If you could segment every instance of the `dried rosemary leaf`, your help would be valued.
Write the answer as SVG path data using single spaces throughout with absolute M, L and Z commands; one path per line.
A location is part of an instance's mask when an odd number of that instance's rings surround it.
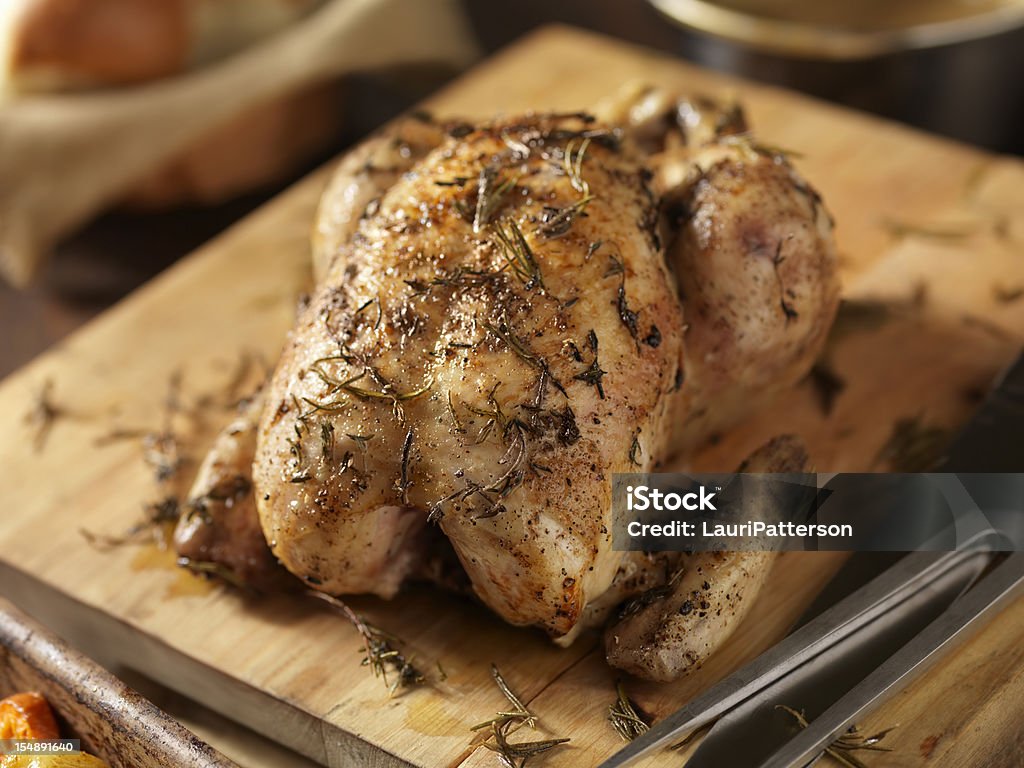
M 500 672 L 496 664 L 492 663 L 491 668 L 492 677 L 496 685 L 512 706 L 508 711 L 498 712 L 495 717 L 472 726 L 470 730 L 476 731 L 486 728 L 499 721 L 513 720 L 532 728 L 536 727 L 537 718 L 531 713 L 518 695 L 514 693 Z
M 633 436 L 629 452 L 629 460 L 632 465 L 638 466 L 642 466 L 639 457 L 643 452 L 639 439 L 640 431 L 639 428 Z
M 650 726 L 646 719 L 640 714 L 636 706 L 627 695 L 621 681 L 617 681 L 616 686 L 617 698 L 614 704 L 610 705 L 608 719 L 612 726 L 624 741 L 631 741 L 649 730 Z
M 484 742 L 483 747 L 497 753 L 502 764 L 507 768 L 524 768 L 530 759 L 544 753 L 557 746 L 569 742 L 570 738 L 561 738 L 521 742 L 509 742 L 506 734 L 510 731 L 508 721 L 500 724 L 496 723 L 492 724 L 492 735 L 496 743 Z
M 307 595 L 326 603 L 335 611 L 347 619 L 359 633 L 363 641 L 365 654 L 362 665 L 370 667 L 375 677 L 381 677 L 392 696 L 400 688 L 410 687 L 424 683 L 426 678 L 403 653 L 395 648 L 395 644 L 402 644 L 398 638 L 366 622 L 364 618 L 339 599 L 321 592 L 309 591 Z M 387 672 L 388 668 L 397 673 L 396 679 L 389 684 Z
M 514 220 L 509 219 L 504 224 L 498 223 L 493 226 L 498 246 L 508 268 L 529 288 L 536 285 L 544 290 L 544 284 L 540 268 L 534 254 L 520 228 Z
M 499 181 L 499 169 L 493 166 L 486 166 L 480 172 L 477 183 L 477 198 L 472 222 L 474 233 L 480 233 L 487 225 L 496 211 L 500 208 L 504 199 L 518 181 L 518 176 L 512 177 Z
M 582 167 L 586 153 L 591 141 L 589 137 L 583 139 L 577 148 L 575 140 L 569 141 L 564 152 L 563 161 L 563 169 L 574 189 L 581 194 L 582 198 L 590 197 L 590 187 L 582 175 Z
M 830 746 L 825 749 L 825 753 L 847 768 L 868 768 L 865 764 L 852 753 L 859 750 L 891 752 L 891 748 L 880 746 L 880 742 L 896 728 L 891 727 L 870 736 L 863 736 L 856 725 L 850 727 L 846 733 L 838 737 Z M 785 705 L 776 705 L 776 709 L 786 712 L 794 718 L 801 729 L 807 728 L 809 724 L 802 712 Z
M 536 729 L 537 719 L 528 709 L 521 699 L 510 687 L 501 674 L 496 664 L 491 664 L 491 673 L 496 685 L 511 705 L 508 711 L 498 712 L 493 718 L 473 726 L 471 730 L 476 731 L 489 728 L 491 733 L 483 743 L 484 747 L 496 753 L 501 764 L 507 768 L 523 768 L 529 760 L 571 740 L 567 738 L 558 738 L 517 742 L 510 742 L 507 737 L 525 725 Z
M 537 229 L 537 233 L 546 238 L 553 239 L 563 236 L 569 231 L 578 216 L 586 216 L 585 208 L 593 199 L 593 195 L 588 195 L 563 208 L 545 207 L 541 222 Z

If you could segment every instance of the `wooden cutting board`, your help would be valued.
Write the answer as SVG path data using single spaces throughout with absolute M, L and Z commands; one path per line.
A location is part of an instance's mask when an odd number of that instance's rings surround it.
M 162 429 L 170 380 L 181 377 L 174 420 L 183 456 L 194 459 L 230 413 L 224 403 L 237 395 L 238 361 L 247 354 L 273 360 L 293 317 L 296 298 L 308 283 L 307 234 L 325 171 L 304 181 L 0 385 L 0 590 L 83 646 L 101 646 L 135 668 L 330 766 L 493 766 L 498 762 L 469 728 L 504 706 L 488 672 L 492 661 L 540 717 L 541 734 L 573 739 L 536 763 L 549 766 L 588 766 L 611 754 L 621 743 L 605 719 L 616 675 L 606 667 L 592 637 L 562 651 L 532 632 L 506 626 L 467 602 L 419 587 L 390 603 L 367 598 L 350 602 L 372 622 L 400 637 L 433 683 L 394 697 L 360 665 L 361 643 L 348 623 L 297 595 L 250 601 L 177 570 L 154 548 L 125 546 L 99 552 L 81 533 L 118 534 L 139 518 L 144 504 L 160 498 L 136 438 L 110 439 L 112 434 Z M 738 94 L 763 142 L 799 151 L 798 165 L 821 191 L 836 220 L 848 308 L 828 354 L 828 367 L 843 383 L 829 414 L 822 408 L 820 380 L 796 387 L 775 405 L 701 453 L 699 468 L 727 470 L 760 441 L 785 430 L 803 435 L 820 470 L 885 470 L 894 424 L 919 454 L 965 422 L 997 372 L 1017 354 L 1024 339 L 1024 165 L 775 89 L 724 78 L 668 58 L 574 30 L 552 26 L 499 54 L 433 99 L 438 114 L 483 117 L 499 111 L 582 108 L 636 77 L 689 93 Z M 1021 601 L 974 641 L 870 719 L 865 727 L 900 725 L 886 741 L 896 751 L 870 755 L 870 765 L 1019 765 L 1024 751 L 1024 606 Z M 784 554 L 766 592 L 732 641 L 697 675 L 669 687 L 625 681 L 631 694 L 649 714 L 661 716 L 783 635 L 842 560 L 841 554 Z M 33 450 L 34 427 L 24 419 L 50 380 L 49 403 L 58 413 L 40 450 Z M 676 765 L 679 757 L 661 757 L 651 764 Z M 905 446 L 894 452 L 901 462 L 911 458 Z

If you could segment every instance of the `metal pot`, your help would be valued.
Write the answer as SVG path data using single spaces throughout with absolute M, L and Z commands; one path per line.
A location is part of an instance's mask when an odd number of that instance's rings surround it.
M 659 11 L 685 29 L 684 50 L 687 56 L 706 66 L 748 78 L 781 85 L 907 122 L 939 133 L 1001 151 L 1024 152 L 1024 0 L 781 0 L 648 0 Z

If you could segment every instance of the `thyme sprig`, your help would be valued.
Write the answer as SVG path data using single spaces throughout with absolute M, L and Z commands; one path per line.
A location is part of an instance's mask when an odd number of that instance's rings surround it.
M 892 752 L 891 748 L 879 745 L 881 741 L 890 733 L 895 730 L 895 726 L 888 728 L 869 736 L 863 736 L 855 724 L 850 727 L 846 733 L 840 736 L 825 749 L 825 753 L 847 768 L 868 768 L 865 764 L 852 753 L 859 750 L 886 752 Z M 794 718 L 801 729 L 807 728 L 809 724 L 802 712 L 782 704 L 776 705 L 776 709 L 786 712 Z
M 650 725 L 639 712 L 635 705 L 626 693 L 621 681 L 617 681 L 616 685 L 617 699 L 609 708 L 608 719 L 612 726 L 624 741 L 630 741 L 645 733 L 650 729 Z
M 182 375 L 179 369 L 171 374 L 164 402 L 163 424 L 157 429 L 116 429 L 94 441 L 97 446 L 108 445 L 123 439 L 140 439 L 143 461 L 153 472 L 159 500 L 145 505 L 142 519 L 132 525 L 120 535 L 97 534 L 80 528 L 81 534 L 89 544 L 102 549 L 153 541 L 162 548 L 167 546 L 181 513 L 181 504 L 175 487 L 181 479 L 181 471 L 187 462 L 179 448 L 179 437 L 174 428 L 176 416 L 181 413 L 196 416 L 183 408 L 181 395 Z
M 375 677 L 381 677 L 392 696 L 400 688 L 410 687 L 424 683 L 426 678 L 403 653 L 395 648 L 395 644 L 402 644 L 395 636 L 372 625 L 340 599 L 324 593 L 315 591 L 308 591 L 307 595 L 322 601 L 349 621 L 360 635 L 363 641 L 365 655 L 361 665 L 370 667 Z M 397 673 L 397 677 L 389 684 L 387 672 L 389 668 Z

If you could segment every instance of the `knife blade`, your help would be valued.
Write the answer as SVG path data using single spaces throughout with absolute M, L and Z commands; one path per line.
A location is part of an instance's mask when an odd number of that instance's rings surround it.
M 877 618 L 892 610 L 910 595 L 916 594 L 934 578 L 956 565 L 976 551 L 991 551 L 995 542 L 991 532 L 977 536 L 969 542 L 969 548 L 958 552 L 921 552 L 910 555 L 858 591 L 834 606 L 717 684 L 704 691 L 682 708 L 660 720 L 649 731 L 626 746 L 604 763 L 599 768 L 624 768 L 654 750 L 679 742 L 838 642 Z
M 880 659 L 886 659 L 905 645 L 937 618 L 972 584 L 988 565 L 992 554 L 979 550 L 970 554 L 892 610 L 888 611 L 864 628 L 850 635 L 767 687 L 720 718 L 687 762 L 687 768 L 712 768 L 728 764 L 732 768 L 745 768 L 759 765 L 794 736 L 796 724 L 792 716 L 777 707 L 784 705 L 803 712 L 808 721 L 818 717 L 876 668 Z
M 1013 600 L 1024 594 L 1024 551 L 1009 556 L 968 593 L 928 626 L 924 631 L 886 661 L 765 761 L 759 764 L 757 768 L 788 768 L 807 765 L 815 760 L 821 752 L 858 719 L 927 671 L 945 654 L 967 641 Z

